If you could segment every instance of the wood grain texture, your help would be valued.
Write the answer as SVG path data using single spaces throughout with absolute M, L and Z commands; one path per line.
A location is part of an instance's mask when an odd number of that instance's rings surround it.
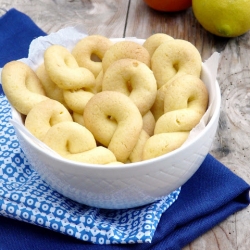
M 47 33 L 55 32 L 64 27 L 69 26 L 80 26 L 84 28 L 88 34 L 100 34 L 109 37 L 123 37 L 129 0 L 81 0 L 38 0 L 34 1 L 30 0 L 12 0 L 6 1 L 0 0 L 1 11 L 1 15 L 11 8 L 14 8 L 25 13 L 41 28 Z
M 219 125 L 210 153 L 235 173 L 250 183 L 250 58 L 250 31 L 241 37 L 229 39 L 216 37 L 204 30 L 195 19 L 191 8 L 185 11 L 177 13 L 163 13 L 155 11 L 147 7 L 142 0 L 72 0 L 21 0 L 0 0 L 0 16 L 13 7 L 29 15 L 38 26 L 48 33 L 54 32 L 66 26 L 84 26 L 88 34 L 100 34 L 111 37 L 135 36 L 139 38 L 146 38 L 154 33 L 163 32 L 177 39 L 186 39 L 195 45 L 201 54 L 203 61 L 210 57 L 214 51 L 220 52 L 221 56 L 217 78 L 221 89 L 222 101 Z M 250 250 L 250 207 L 238 212 L 234 214 L 184 248 L 184 250 Z
M 223 50 L 226 45 L 228 39 L 220 39 L 207 32 L 202 28 L 193 15 L 192 8 L 181 12 L 172 13 L 160 12 L 154 10 L 149 8 L 142 0 L 133 0 L 130 4 L 128 19 L 126 30 L 126 36 L 135 36 L 139 38 L 146 38 L 155 33 L 165 33 L 171 36 L 176 39 L 184 39 L 190 42 L 195 45 L 200 52 L 204 61 L 211 56 L 212 52 L 217 51 L 219 52 Z
M 149 8 L 140 0 L 131 1 L 128 18 L 128 22 L 126 30 L 126 36 L 135 36 L 141 38 L 146 38 L 151 35 L 159 32 L 166 33 L 176 39 L 184 39 L 189 41 L 195 45 L 201 54 L 203 61 L 210 57 L 212 53 L 216 51 L 221 53 L 221 58 L 218 70 L 218 74 L 217 78 L 221 88 L 222 96 L 221 114 L 217 133 L 210 153 L 223 163 L 230 169 L 249 183 L 250 183 L 250 169 L 249 165 L 250 159 L 250 86 L 249 69 L 250 65 L 249 57 L 246 55 L 250 48 L 250 32 L 240 37 L 231 39 L 217 37 L 205 31 L 196 20 L 194 16 L 191 8 L 185 11 L 171 14 L 158 12 Z M 250 249 L 250 223 L 249 208 L 248 208 L 231 216 L 226 220 L 201 237 L 196 240 L 184 249 L 187 250 L 197 250 L 204 249 L 208 250 L 227 249 L 240 249 L 244 250 Z
M 250 168 L 249 164 L 250 160 L 250 71 L 249 69 L 250 65 L 248 56 L 250 47 L 250 31 L 244 35 L 236 38 L 229 39 L 224 50 L 221 51 L 221 58 L 218 70 L 218 74 L 217 78 L 220 86 L 222 99 L 221 111 L 218 129 L 210 153 L 222 163 L 247 182 L 250 183 Z M 230 250 L 246 250 L 250 249 L 250 209 L 249 207 L 239 212 L 234 214 L 207 233 L 183 249 L 188 250 L 200 249 L 213 250 L 225 249 Z

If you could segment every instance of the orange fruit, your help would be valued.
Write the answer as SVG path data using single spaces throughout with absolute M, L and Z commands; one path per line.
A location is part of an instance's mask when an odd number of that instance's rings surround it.
M 192 6 L 192 0 L 144 0 L 145 3 L 150 7 L 158 11 L 170 12 L 174 12 L 184 10 Z

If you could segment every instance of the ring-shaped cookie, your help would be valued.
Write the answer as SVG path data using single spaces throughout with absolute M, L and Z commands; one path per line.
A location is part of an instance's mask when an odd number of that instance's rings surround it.
M 154 134 L 164 133 L 171 132 L 183 132 L 192 130 L 200 121 L 202 117 L 202 114 L 197 111 L 192 109 L 186 108 L 187 109 L 183 109 L 171 111 L 164 114 L 158 119 L 155 125 Z
M 84 109 L 87 103 L 94 95 L 92 92 L 86 91 L 83 89 L 80 89 L 76 90 L 64 90 L 63 92 L 63 96 L 66 103 L 69 108 L 75 112 L 83 115 Z
M 183 75 L 175 80 L 167 89 L 166 87 L 164 102 L 164 113 L 166 113 L 174 110 L 183 109 L 187 108 L 195 110 L 202 114 L 204 114 L 207 109 L 208 103 L 208 97 L 209 97 L 207 88 L 203 81 L 198 77 L 191 75 Z
M 117 162 L 117 161 L 115 156 L 112 151 L 109 150 L 109 149 L 102 146 L 98 146 L 94 148 L 84 152 L 76 154 L 69 154 L 66 156 L 64 157 L 70 160 L 82 162 L 87 163 L 103 165 L 110 164 L 118 165 L 123 163 Z
M 154 135 L 149 138 L 146 142 L 143 151 L 143 160 L 147 160 L 158 157 L 162 155 L 166 154 L 180 147 L 187 139 L 189 135 L 189 132 L 172 132 L 170 133 L 163 133 Z
M 77 43 L 71 52 L 73 56 L 74 56 L 80 67 L 83 67 L 88 69 L 93 73 L 96 78 L 102 69 L 102 60 L 106 52 L 113 44 L 109 38 L 99 35 L 90 35 L 92 36 L 87 36 L 82 39 L 78 42 Z M 99 59 L 99 60 L 100 61 L 91 59 L 95 56 Z
M 79 66 L 76 60 L 73 56 L 68 49 L 60 45 L 50 45 L 46 50 L 44 54 L 44 62 L 45 68 L 49 76 L 54 83 L 59 87 L 63 89 L 69 89 L 92 88 L 95 84 L 95 78 L 92 72 L 85 68 Z
M 164 107 L 164 113 L 156 122 L 154 133 L 156 134 L 160 133 L 169 132 L 185 131 L 189 131 L 195 127 L 199 122 L 204 114 L 207 108 L 208 104 L 208 92 L 206 86 L 200 78 L 190 75 L 185 75 L 176 79 L 171 85 L 167 87 L 165 92 Z
M 154 73 L 157 83 L 158 89 L 162 87 L 165 84 L 170 84 L 170 80 L 184 74 L 190 74 L 199 77 L 201 72 L 202 62 L 200 54 L 196 47 L 191 43 L 187 41 L 179 39 L 170 40 L 160 45 L 155 51 L 151 59 L 151 68 Z
M 89 130 L 75 122 L 61 122 L 51 127 L 45 136 L 43 142 L 48 146 L 59 154 L 63 157 L 73 161 L 95 164 L 106 164 L 112 162 L 116 162 L 116 158 L 112 152 L 106 148 L 100 146 L 96 148 L 96 142 L 93 135 Z
M 42 86 L 40 81 L 33 70 L 29 66 L 24 63 L 20 61 L 12 61 L 4 65 L 1 75 L 1 79 L 3 90 L 6 96 L 13 107 L 22 114 L 27 115 L 34 105 L 49 98 L 45 96 L 45 92 Z
M 117 91 L 122 93 L 128 96 L 135 104 L 143 116 L 149 111 L 153 104 L 155 100 L 157 92 L 157 87 L 155 78 L 152 72 L 148 66 L 143 63 L 139 61 L 134 59 L 127 58 L 115 61 L 106 71 L 103 78 L 102 85 L 102 91 Z
M 197 110 L 199 107 L 202 113 L 206 109 L 208 100 L 208 93 L 206 88 L 204 84 L 200 78 L 194 76 L 188 75 L 183 75 L 175 78 L 170 86 L 166 85 L 162 86 L 157 92 L 156 100 L 151 109 L 156 121 L 165 113 L 171 110 L 175 110 L 177 109 L 191 107 L 194 109 L 195 106 Z M 177 92 L 171 92 L 175 90 Z M 164 104 L 166 100 L 166 106 Z
M 63 94 L 63 90 L 60 88 L 52 81 L 47 73 L 43 62 L 36 70 L 35 72 L 39 79 L 45 91 L 46 96 L 61 103 L 66 107 L 67 107 L 67 105 L 64 100 Z
M 84 111 L 84 123 L 86 127 L 91 131 L 94 136 L 96 140 L 109 149 L 114 153 L 118 161 L 122 162 L 126 162 L 128 158 L 136 144 L 142 129 L 143 124 L 141 115 L 138 109 L 129 97 L 119 92 L 111 91 L 103 91 L 93 96 L 87 104 Z M 110 134 L 106 132 L 113 132 Z M 115 132 L 113 129 L 116 128 Z
M 116 43 L 109 48 L 106 52 L 103 58 L 102 63 L 104 73 L 105 73 L 108 67 L 114 62 L 120 59 L 131 58 L 131 59 L 135 59 L 146 64 L 149 68 L 150 66 L 150 57 L 149 53 L 146 48 L 145 48 L 141 45 L 135 42 L 126 40 L 125 41 L 121 41 Z
M 151 58 L 155 51 L 161 44 L 170 40 L 174 40 L 174 38 L 164 33 L 156 33 L 147 38 L 143 44 L 143 48 L 144 46 L 148 51 L 150 55 Z
M 72 122 L 73 120 L 70 114 L 63 104 L 55 100 L 50 99 L 46 99 L 48 100 L 42 101 L 34 106 L 27 115 L 25 121 L 25 127 L 36 137 L 42 141 L 45 135 L 52 126 L 58 123 L 66 121 L 70 121 Z

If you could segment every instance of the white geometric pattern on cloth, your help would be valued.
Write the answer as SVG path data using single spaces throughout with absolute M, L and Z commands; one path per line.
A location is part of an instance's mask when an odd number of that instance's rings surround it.
M 178 197 L 180 192 L 180 188 L 175 191 L 168 196 L 154 203 L 137 208 L 118 210 L 108 210 L 95 208 L 83 205 L 68 199 L 52 189 L 41 179 L 38 173 L 33 170 L 21 149 L 13 128 L 9 121 L 11 117 L 11 110 L 10 105 L 3 93 L 0 84 L 0 190 L 0 215 L 23 221 L 68 235 L 72 236 L 79 239 L 97 244 L 140 243 L 150 243 L 160 219 L 162 213 L 172 205 Z

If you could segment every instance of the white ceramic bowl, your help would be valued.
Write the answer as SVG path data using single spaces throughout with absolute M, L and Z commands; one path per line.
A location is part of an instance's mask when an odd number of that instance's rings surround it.
M 111 165 L 101 166 L 97 165 L 85 164 L 69 161 L 57 156 L 41 147 L 39 142 L 32 140 L 25 130 L 25 127 L 15 126 L 16 133 L 22 148 L 32 166 L 50 186 L 60 193 L 69 198 L 78 202 L 88 205 L 102 208 L 115 209 L 127 208 L 139 206 L 153 202 L 169 194 L 181 186 L 194 174 L 201 164 L 208 153 L 217 129 L 220 110 L 220 90 L 217 82 L 212 84 L 212 79 L 209 71 L 203 63 L 202 70 L 202 79 L 205 83 L 210 94 L 212 90 L 214 97 L 210 118 L 206 126 L 193 140 L 174 151 L 157 158 L 141 162 L 115 166 Z M 22 122 L 22 116 L 13 108 L 13 117 L 15 121 Z
M 153 202 L 169 194 L 181 186 L 194 174 L 201 164 L 208 153 L 217 129 L 221 103 L 220 90 L 218 84 L 212 77 L 210 70 L 203 64 L 201 77 L 208 89 L 210 102 L 210 111 L 209 120 L 205 128 L 193 139 L 178 149 L 163 156 L 153 159 L 141 162 L 122 165 L 105 165 L 105 166 L 86 164 L 70 161 L 62 158 L 47 148 L 27 131 L 23 124 L 22 116 L 13 108 L 12 111 L 15 130 L 21 146 L 28 160 L 32 166 L 51 187 L 60 193 L 71 199 L 84 204 L 96 207 L 112 209 L 119 209 L 139 206 Z M 31 43 L 29 56 L 28 60 L 24 59 L 33 69 L 43 61 L 43 53 L 47 46 L 54 43 L 63 45 L 70 49 L 83 34 L 77 30 L 70 28 L 65 28 L 54 34 L 36 39 Z M 142 44 L 145 40 L 137 39 L 138 43 Z M 114 39 L 114 41 L 118 41 L 122 39 Z

